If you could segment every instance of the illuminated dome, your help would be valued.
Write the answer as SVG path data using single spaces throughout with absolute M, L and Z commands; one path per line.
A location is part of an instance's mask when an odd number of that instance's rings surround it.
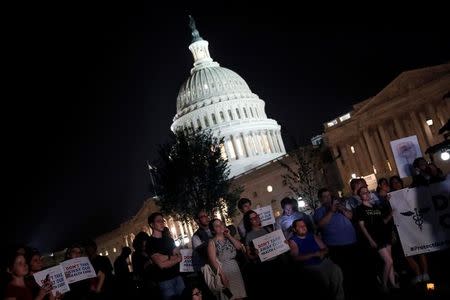
M 210 129 L 217 137 L 223 137 L 225 142 L 222 154 L 230 161 L 230 176 L 233 177 L 285 154 L 285 150 L 281 135 L 281 128 L 275 120 L 267 118 L 265 111 L 265 102 L 252 92 L 243 78 L 231 70 L 222 67 L 211 58 L 208 47 L 209 43 L 201 38 L 192 20 L 191 24 L 193 40 L 189 47 L 194 57 L 194 65 L 188 78 L 181 86 L 177 100 L 177 111 L 171 127 L 173 132 L 179 129 L 200 128 Z

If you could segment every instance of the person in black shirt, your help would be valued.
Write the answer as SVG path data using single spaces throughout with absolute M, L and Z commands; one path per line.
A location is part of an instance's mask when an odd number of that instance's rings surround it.
M 101 256 L 97 254 L 97 247 L 96 243 L 92 239 L 85 244 L 85 250 L 87 255 L 90 260 L 93 267 L 98 277 L 92 279 L 91 284 L 91 292 L 93 293 L 92 298 L 99 299 L 110 299 L 112 292 L 112 287 L 113 273 L 112 275 L 113 268 L 109 258 L 105 256 Z
M 147 243 L 147 247 L 146 251 L 154 263 L 157 267 L 155 271 L 155 278 L 159 285 L 162 298 L 165 300 L 180 298 L 185 287 L 182 277 L 179 274 L 179 264 L 182 259 L 179 249 L 176 247 L 173 239 L 163 234 L 165 225 L 165 221 L 162 214 L 158 212 L 155 212 L 148 217 L 148 223 L 152 230 L 152 234 Z

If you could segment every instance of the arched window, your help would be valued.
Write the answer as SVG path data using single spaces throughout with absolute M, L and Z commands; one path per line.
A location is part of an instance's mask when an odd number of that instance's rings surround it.
M 247 117 L 248 119 L 248 115 L 245 107 L 244 106 L 243 111 L 246 119 Z
M 253 110 L 251 106 L 249 109 L 250 109 L 251 117 L 254 118 Z
M 202 128 L 201 122 L 199 118 L 197 120 L 197 124 L 198 128 Z
M 217 123 L 216 117 L 214 113 L 211 114 L 213 123 L 215 126 Z
M 219 114 L 220 116 L 221 122 L 224 122 L 225 121 L 224 114 L 221 110 Z
M 233 121 L 233 116 L 230 108 L 228 111 L 228 113 L 231 121 L 232 119 Z
M 204 117 L 205 126 L 208 127 L 209 127 L 209 122 L 207 116 Z
M 241 116 L 238 108 L 236 108 L 236 112 L 238 120 L 239 119 L 241 119 Z

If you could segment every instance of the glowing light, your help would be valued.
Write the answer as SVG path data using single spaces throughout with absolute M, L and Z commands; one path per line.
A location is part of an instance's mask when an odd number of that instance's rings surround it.
M 177 240 L 175 242 L 176 247 L 179 247 L 180 246 L 180 242 L 181 241 Z
M 185 244 L 189 243 L 189 238 L 188 237 L 184 237 L 183 239 L 183 243 Z
M 354 173 L 352 173 L 351 176 L 351 178 L 356 178 L 356 174 Z
M 105 251 L 105 255 L 108 256 L 109 255 L 108 251 Z
M 306 204 L 304 200 L 300 200 L 299 202 L 298 200 L 298 204 L 300 208 L 302 208 L 306 206 Z
M 375 165 L 373 165 L 373 168 L 374 174 L 377 174 L 377 168 L 376 170 Z
M 101 252 L 98 254 L 101 256 L 103 256 L 103 253 Z
M 267 191 L 270 192 L 274 191 L 273 190 L 273 187 L 270 185 L 267 186 Z
M 389 169 L 389 171 L 392 171 L 392 168 L 390 163 L 388 159 L 387 161 L 387 165 Z
M 116 253 L 117 252 L 116 248 L 113 248 L 113 252 Z
M 351 146 L 350 148 L 352 153 L 355 153 L 355 149 L 354 146 Z
M 53 257 L 54 255 L 54 253 L 52 253 L 51 252 L 50 257 Z
M 441 159 L 445 161 L 449 160 L 450 159 L 450 155 L 449 152 L 442 152 L 441 155 Z
M 433 120 L 431 119 L 427 119 L 429 120 L 426 120 L 427 125 L 432 126 L 433 124 Z
M 432 291 L 435 289 L 435 284 L 433 283 L 427 283 L 426 286 L 427 290 Z

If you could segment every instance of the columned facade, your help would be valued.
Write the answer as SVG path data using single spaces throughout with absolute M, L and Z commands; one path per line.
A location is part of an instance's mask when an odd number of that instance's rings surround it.
M 354 173 L 357 177 L 373 174 L 378 178 L 387 177 L 398 174 L 397 168 L 389 141 L 411 136 L 416 134 L 423 157 L 427 148 L 442 141 L 443 137 L 437 131 L 445 124 L 450 116 L 449 99 L 444 97 L 449 91 L 450 83 L 450 64 L 446 64 L 432 67 L 404 72 L 374 97 L 354 105 L 352 110 L 346 118 L 342 116 L 324 124 L 325 130 L 325 141 L 332 150 L 343 182 L 348 183 Z M 446 172 L 450 171 L 449 162 L 435 160 L 436 164 Z

